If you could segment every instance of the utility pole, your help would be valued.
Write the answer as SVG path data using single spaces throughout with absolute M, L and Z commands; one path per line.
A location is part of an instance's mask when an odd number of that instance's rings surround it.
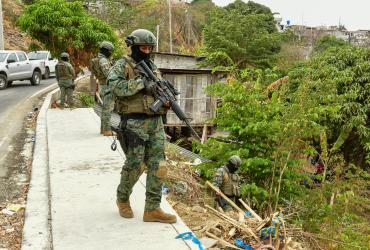
M 2 4 L 2 0 L 0 0 L 0 50 L 4 50 L 4 44 L 3 29 L 3 19 Z
M 173 52 L 172 47 L 172 20 L 171 5 L 171 0 L 168 0 L 168 4 L 169 18 L 169 37 L 170 53 L 172 53 Z
M 156 39 L 157 37 L 156 46 L 156 52 L 159 52 L 159 25 L 157 25 L 156 28 Z

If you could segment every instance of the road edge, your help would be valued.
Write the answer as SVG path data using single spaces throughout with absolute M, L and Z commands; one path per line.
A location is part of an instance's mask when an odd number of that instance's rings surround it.
M 50 218 L 49 194 L 49 175 L 48 152 L 47 123 L 47 110 L 50 108 L 52 101 L 54 95 L 59 92 L 59 89 L 55 89 L 46 96 L 37 118 L 36 137 L 32 165 L 32 170 L 26 206 L 23 231 L 22 244 L 21 249 L 52 249 Z

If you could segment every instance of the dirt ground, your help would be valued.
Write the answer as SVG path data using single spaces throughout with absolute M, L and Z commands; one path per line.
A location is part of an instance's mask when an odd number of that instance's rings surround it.
M 20 249 L 24 219 L 24 211 L 29 184 L 31 170 L 33 146 L 34 146 L 36 122 L 38 110 L 27 113 L 27 109 L 23 111 L 27 114 L 24 120 L 22 131 L 15 136 L 12 140 L 10 146 L 12 150 L 1 164 L 9 171 L 6 177 L 0 179 L 0 248 L 5 248 L 10 250 L 15 249 Z M 36 100 L 34 105 L 41 105 L 40 99 Z

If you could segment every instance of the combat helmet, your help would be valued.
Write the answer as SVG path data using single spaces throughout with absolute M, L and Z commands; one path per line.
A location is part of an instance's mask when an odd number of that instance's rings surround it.
M 155 46 L 156 44 L 156 38 L 152 32 L 148 30 L 144 29 L 138 29 L 136 30 L 135 30 L 127 37 L 125 41 L 128 47 L 135 45 L 146 45 Z
M 242 161 L 239 156 L 235 155 L 234 155 L 230 157 L 228 161 L 230 163 L 237 167 L 239 167 L 242 163 Z
M 114 50 L 114 46 L 111 42 L 107 41 L 104 41 L 100 43 L 99 48 L 101 49 L 105 49 L 109 51 L 113 51 Z
M 60 58 L 65 58 L 69 59 L 69 54 L 65 52 L 63 52 L 60 54 Z

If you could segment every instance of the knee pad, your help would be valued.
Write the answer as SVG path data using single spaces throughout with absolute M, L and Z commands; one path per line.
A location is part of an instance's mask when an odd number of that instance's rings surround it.
M 160 161 L 159 166 L 155 174 L 158 178 L 162 179 L 163 178 L 167 175 L 167 162 L 165 161 Z

